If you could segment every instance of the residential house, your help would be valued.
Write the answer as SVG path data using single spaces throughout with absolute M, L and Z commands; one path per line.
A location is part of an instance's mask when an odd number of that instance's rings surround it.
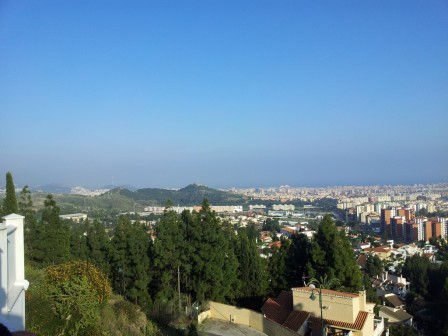
M 379 316 L 382 318 L 386 319 L 387 324 L 388 326 L 395 325 L 408 325 L 412 326 L 413 318 L 413 316 L 408 313 L 404 310 L 399 308 L 395 308 L 386 306 L 381 306 L 379 309 Z
M 293 331 L 298 335 L 321 335 L 322 323 L 327 335 L 373 336 L 378 336 L 382 334 L 384 330 L 384 321 L 380 318 L 374 318 L 373 308 L 375 304 L 366 302 L 366 295 L 364 290 L 356 294 L 352 293 L 348 293 L 325 289 L 319 289 L 311 287 L 299 287 L 292 288 L 290 292 L 283 292 L 275 299 L 269 298 L 265 303 L 261 309 L 266 319 L 273 321 Z M 320 308 L 320 304 L 319 295 L 321 295 L 322 310 Z M 324 313 L 321 317 L 321 311 Z

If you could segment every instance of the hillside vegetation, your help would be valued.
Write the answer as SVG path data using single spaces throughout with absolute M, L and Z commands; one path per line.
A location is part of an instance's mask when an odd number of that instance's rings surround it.
M 87 212 L 94 211 L 98 209 L 109 210 L 116 212 L 143 211 L 144 207 L 149 206 L 164 206 L 169 199 L 175 205 L 187 206 L 200 205 L 203 199 L 207 198 L 212 205 L 238 205 L 247 203 L 247 198 L 242 196 L 196 184 L 192 184 L 184 188 L 177 190 L 173 190 L 157 188 L 146 188 L 133 191 L 123 188 L 119 188 L 113 189 L 101 195 L 92 197 L 72 194 L 55 194 L 54 197 L 61 209 L 61 213 Z M 37 208 L 42 208 L 47 193 L 32 193 L 33 202 Z

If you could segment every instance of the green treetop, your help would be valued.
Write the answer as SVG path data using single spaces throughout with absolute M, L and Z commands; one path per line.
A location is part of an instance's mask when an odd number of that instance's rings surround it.
M 60 214 L 60 210 L 55 201 L 52 195 L 48 195 L 44 202 L 44 208 L 41 221 L 36 226 L 36 235 L 33 240 L 34 242 L 32 251 L 33 251 L 32 259 L 38 263 L 41 263 L 45 265 L 62 263 L 68 261 L 70 257 L 70 230 L 68 224 L 63 221 L 59 216 Z
M 326 276 L 338 279 L 341 286 L 346 290 L 356 292 L 362 288 L 362 280 L 361 273 L 356 264 L 354 253 L 347 238 L 343 232 L 338 232 L 336 227 L 330 215 L 327 214 L 321 222 L 312 244 L 310 262 L 307 266 L 308 272 L 311 276 Z

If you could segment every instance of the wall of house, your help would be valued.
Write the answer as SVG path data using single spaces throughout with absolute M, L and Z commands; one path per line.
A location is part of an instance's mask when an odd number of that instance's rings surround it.
M 293 331 L 263 317 L 263 314 L 247 309 L 228 305 L 211 301 L 210 304 L 210 317 L 221 320 L 244 325 L 249 326 L 268 335 L 277 336 L 298 336 Z
M 374 334 L 375 329 L 374 324 L 374 313 L 369 313 L 367 317 L 362 330 L 360 331 L 363 333 L 359 334 L 365 336 L 369 335 L 369 336 Z
M 352 298 L 333 295 L 322 294 L 322 305 L 329 308 L 323 310 L 323 314 L 324 318 L 352 323 L 354 322 L 358 314 L 360 305 L 359 302 L 359 297 Z M 310 299 L 311 292 L 306 290 L 302 291 L 293 289 L 293 310 L 304 310 L 309 312 L 316 316 L 320 316 L 319 296 L 317 292 L 315 292 L 316 299 L 314 301 Z

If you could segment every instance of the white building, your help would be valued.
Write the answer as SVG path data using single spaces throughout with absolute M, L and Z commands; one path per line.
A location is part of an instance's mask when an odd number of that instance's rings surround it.
M 295 206 L 291 204 L 276 204 L 272 205 L 272 210 L 277 211 L 293 211 L 295 210 Z
M 87 219 L 88 217 L 88 215 L 83 213 L 73 213 L 75 214 L 70 214 L 60 215 L 59 217 L 62 219 L 71 220 L 77 222 L 79 222 Z

